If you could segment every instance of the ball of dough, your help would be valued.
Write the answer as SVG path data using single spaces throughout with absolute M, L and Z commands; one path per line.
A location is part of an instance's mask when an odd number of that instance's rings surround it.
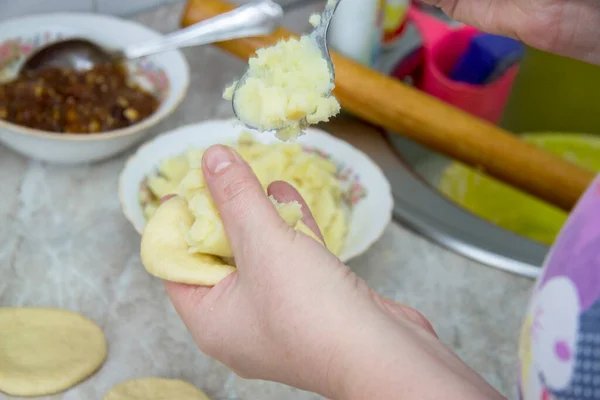
M 103 364 L 107 354 L 107 344 L 102 330 L 92 321 L 77 313 L 64 310 L 44 308 L 0 308 L 0 391 L 15 396 L 35 396 L 50 395 L 69 389 L 91 375 Z
M 182 380 L 154 378 L 143 378 L 124 382 L 116 386 L 105 395 L 104 400 L 169 400 L 173 399 L 182 400 L 210 400 L 208 396 L 191 384 Z

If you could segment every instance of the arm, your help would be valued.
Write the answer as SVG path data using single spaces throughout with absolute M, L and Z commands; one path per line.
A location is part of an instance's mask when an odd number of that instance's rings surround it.
M 596 0 L 515 0 L 506 1 L 502 0 L 423 0 L 427 3 L 440 7 L 452 18 L 477 27 L 488 32 L 516 38 L 533 47 L 546 51 L 582 60 L 591 63 L 600 64 L 600 3 Z

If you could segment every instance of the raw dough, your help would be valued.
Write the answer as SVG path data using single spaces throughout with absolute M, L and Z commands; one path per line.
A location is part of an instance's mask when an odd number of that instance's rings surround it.
M 209 286 L 215 285 L 235 270 L 234 266 L 228 264 L 218 257 L 206 254 L 190 253 L 184 235 L 191 227 L 194 222 L 194 218 L 189 211 L 186 200 L 180 197 L 173 197 L 159 207 L 154 215 L 148 222 L 143 232 L 141 244 L 141 259 L 144 266 L 149 273 L 157 277 L 168 281 Z
M 209 397 L 190 383 L 180 380 L 172 379 L 150 378 L 126 381 L 116 386 L 105 395 L 104 400 L 210 400 Z
M 337 115 L 341 109 L 337 99 L 328 93 L 334 88 L 328 65 L 320 51 L 308 36 L 303 36 L 299 39 L 291 38 L 268 48 L 259 49 L 254 57 L 249 60 L 249 67 L 245 81 L 239 87 L 236 81 L 225 89 L 223 96 L 226 100 L 233 101 L 237 114 L 241 121 L 261 131 L 275 130 L 280 140 L 293 140 L 299 136 L 306 125 L 328 121 L 330 117 Z
M 211 254 L 214 250 L 207 245 L 203 250 L 210 254 L 191 252 L 185 238 L 185 233 L 189 231 L 195 219 L 190 212 L 186 200 L 181 197 L 174 197 L 162 204 L 147 225 L 142 236 L 141 251 L 141 257 L 143 265 L 150 274 L 162 279 L 175 282 L 207 286 L 213 286 L 217 284 L 235 270 L 231 262 Z M 297 230 L 322 243 L 310 229 L 300 219 L 302 215 L 299 203 L 280 204 L 272 199 L 278 211 L 284 220 Z M 220 249 L 229 245 L 218 216 L 214 219 L 221 227 L 216 236 L 215 242 L 211 242 Z
M 79 314 L 65 310 L 44 308 L 0 308 L 0 391 L 15 396 L 35 396 L 50 395 L 69 389 L 91 375 L 103 364 L 107 354 L 107 344 L 102 330 L 92 321 Z

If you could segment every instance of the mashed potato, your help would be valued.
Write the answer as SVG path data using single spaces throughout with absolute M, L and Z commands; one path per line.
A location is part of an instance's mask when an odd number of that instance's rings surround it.
M 320 24 L 321 20 L 321 15 L 319 14 L 312 14 L 309 19 L 309 23 L 314 27 L 316 27 Z
M 294 140 L 307 125 L 328 121 L 330 117 L 339 113 L 341 107 L 335 97 L 329 95 L 333 87 L 328 65 L 318 49 L 308 36 L 304 36 L 299 39 L 292 38 L 278 43 L 274 46 L 257 50 L 256 57 L 249 59 L 249 67 L 246 79 L 239 88 L 236 81 L 224 90 L 223 98 L 233 101 L 239 120 L 261 131 L 275 130 L 280 140 Z M 315 23 L 317 18 L 311 17 L 311 23 Z
M 300 144 L 280 143 L 268 145 L 257 142 L 248 134 L 242 134 L 235 147 L 240 154 L 250 165 L 265 189 L 274 181 L 286 181 L 297 189 L 308 205 L 323 235 L 327 247 L 336 255 L 341 254 L 348 229 L 348 210 L 344 202 L 344 195 L 342 186 L 336 175 L 338 169 L 334 163 L 316 154 L 304 151 Z M 141 200 L 146 218 L 152 217 L 157 209 L 159 199 L 170 194 L 177 194 L 186 200 L 188 210 L 193 220 L 184 235 L 190 253 L 209 254 L 220 257 L 231 257 L 232 253 L 225 235 L 221 221 L 205 183 L 201 167 L 203 149 L 193 149 L 182 155 L 160 162 L 158 173 L 149 176 L 141 191 Z M 274 202 L 280 214 L 292 227 L 303 217 L 298 203 L 281 205 Z

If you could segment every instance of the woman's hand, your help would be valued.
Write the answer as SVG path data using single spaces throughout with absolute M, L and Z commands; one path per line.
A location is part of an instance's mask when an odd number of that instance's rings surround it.
M 288 226 L 279 216 L 249 167 L 234 150 L 224 146 L 213 146 L 204 154 L 203 167 L 207 184 L 220 213 L 234 253 L 238 270 L 214 288 L 196 287 L 166 282 L 166 286 L 173 303 L 202 351 L 226 364 L 243 377 L 276 381 L 338 399 L 396 398 L 401 392 L 412 398 L 439 398 L 440 387 L 444 396 L 455 394 L 462 399 L 499 396 L 486 383 L 467 367 L 438 340 L 429 322 L 419 313 L 376 294 L 321 244 Z M 269 191 L 279 202 L 298 201 L 303 205 L 305 224 L 321 237 L 316 223 L 298 193 L 289 185 L 280 182 L 270 185 Z
M 596 0 L 423 0 L 429 4 L 440 7 L 452 18 L 477 27 L 488 32 L 514 37 L 533 47 L 546 51 L 583 60 L 595 64 L 600 64 L 600 1 Z

